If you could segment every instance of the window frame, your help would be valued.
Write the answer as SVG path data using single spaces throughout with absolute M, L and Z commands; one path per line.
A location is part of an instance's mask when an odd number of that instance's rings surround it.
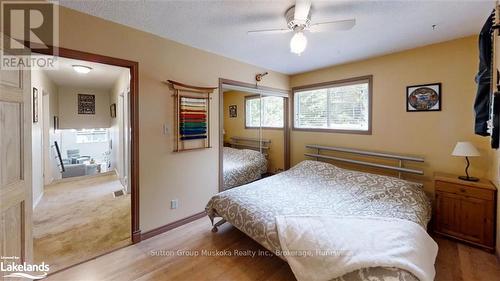
M 109 136 L 109 129 L 107 128 L 99 128 L 97 129 L 85 129 L 79 130 L 77 129 L 75 133 L 76 139 L 76 144 L 91 144 L 108 143 L 110 139 Z M 78 136 L 80 135 L 86 135 L 91 137 L 93 141 L 87 142 L 79 142 L 78 140 Z M 101 131 L 106 137 L 107 138 L 103 141 L 94 141 L 94 137 L 96 133 L 100 133 Z
M 257 99 L 261 97 L 260 95 L 248 95 L 244 97 L 244 121 L 245 129 L 260 129 L 260 128 L 268 130 L 284 130 L 285 124 L 285 119 L 287 118 L 285 110 L 286 100 L 286 99 L 282 97 L 283 101 L 283 125 L 280 127 L 273 127 L 261 126 L 263 127 L 257 126 L 247 126 L 247 100 L 253 99 Z M 271 97 L 274 95 L 262 95 L 262 97 Z
M 319 83 L 300 86 L 294 87 L 292 88 L 291 103 L 291 118 L 292 130 L 296 131 L 315 132 L 336 133 L 351 134 L 372 135 L 372 131 L 373 93 L 373 75 L 366 75 L 362 76 L 344 79 Z M 343 86 L 357 84 L 361 83 L 368 81 L 368 130 L 348 130 L 325 128 L 299 128 L 295 126 L 296 119 L 295 112 L 295 96 L 296 92 L 300 92 L 305 90 L 309 90 L 322 89 L 337 86 Z

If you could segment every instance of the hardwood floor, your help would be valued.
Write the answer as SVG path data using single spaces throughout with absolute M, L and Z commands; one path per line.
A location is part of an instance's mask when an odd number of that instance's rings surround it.
M 439 245 L 439 251 L 436 263 L 436 280 L 451 281 L 455 280 L 459 281 L 463 280 L 464 281 L 472 280 L 476 281 L 483 280 L 487 281 L 500 280 L 500 263 L 496 256 L 479 249 L 467 245 L 443 238 L 435 237 L 435 239 Z
M 50 265 L 51 271 L 56 271 L 89 259 L 118 248 L 131 244 L 130 237 L 131 228 L 130 195 L 126 195 L 114 198 L 112 192 L 122 189 L 122 185 L 114 174 L 102 176 L 86 178 L 60 183 L 45 187 L 43 198 L 34 210 L 33 215 L 34 257 L 36 263 L 44 262 Z
M 202 256 L 192 257 L 186 255 L 205 250 L 228 250 L 232 255 L 234 250 L 265 250 L 261 246 L 235 228 L 228 224 L 221 226 L 218 233 L 212 233 L 210 223 L 207 218 L 202 218 L 186 225 L 131 246 L 121 249 L 109 254 L 50 276 L 46 280 L 83 280 L 87 281 L 98 280 L 244 280 L 295 280 L 294 276 L 286 262 L 275 256 L 258 256 L 254 257 L 236 256 Z M 500 265 L 495 256 L 478 249 L 474 248 L 441 238 L 436 238 L 440 248 L 436 264 L 437 275 L 435 280 L 442 281 L 461 281 L 498 280 L 500 273 Z

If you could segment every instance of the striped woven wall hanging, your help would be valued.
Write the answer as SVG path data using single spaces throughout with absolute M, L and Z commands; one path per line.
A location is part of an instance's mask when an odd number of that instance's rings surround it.
M 207 99 L 203 98 L 195 98 L 182 96 L 180 99 L 180 120 L 179 124 L 180 138 L 182 140 L 188 140 L 205 139 L 208 137 L 207 132 Z
M 174 91 L 173 98 L 174 96 L 175 128 L 175 135 L 174 152 L 206 148 L 210 148 L 210 101 L 211 99 L 210 94 L 217 88 L 198 87 L 188 85 L 170 80 L 168 80 Z

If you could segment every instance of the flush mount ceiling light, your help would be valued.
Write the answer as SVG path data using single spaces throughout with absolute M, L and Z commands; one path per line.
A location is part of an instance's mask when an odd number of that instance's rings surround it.
M 91 67 L 80 65 L 72 65 L 73 69 L 78 73 L 82 74 L 86 74 L 90 72 L 92 69 Z
M 351 19 L 320 22 L 311 22 L 311 0 L 296 0 L 296 4 L 288 9 L 284 14 L 287 24 L 287 28 L 277 28 L 253 30 L 247 32 L 248 35 L 267 35 L 280 34 L 294 32 L 294 34 L 290 42 L 290 52 L 300 55 L 307 47 L 307 39 L 304 33 L 309 32 L 313 33 L 322 32 L 343 31 L 352 29 L 356 23 L 356 19 Z

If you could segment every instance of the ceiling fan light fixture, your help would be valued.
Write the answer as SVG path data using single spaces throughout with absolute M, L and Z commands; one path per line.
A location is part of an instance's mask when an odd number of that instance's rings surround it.
M 79 73 L 80 74 L 85 74 L 89 73 L 92 69 L 91 67 L 80 65 L 72 65 L 73 68 L 75 72 Z
M 293 36 L 290 42 L 290 51 L 300 56 L 302 52 L 306 49 L 307 45 L 307 39 L 303 33 L 304 32 L 296 32 Z

